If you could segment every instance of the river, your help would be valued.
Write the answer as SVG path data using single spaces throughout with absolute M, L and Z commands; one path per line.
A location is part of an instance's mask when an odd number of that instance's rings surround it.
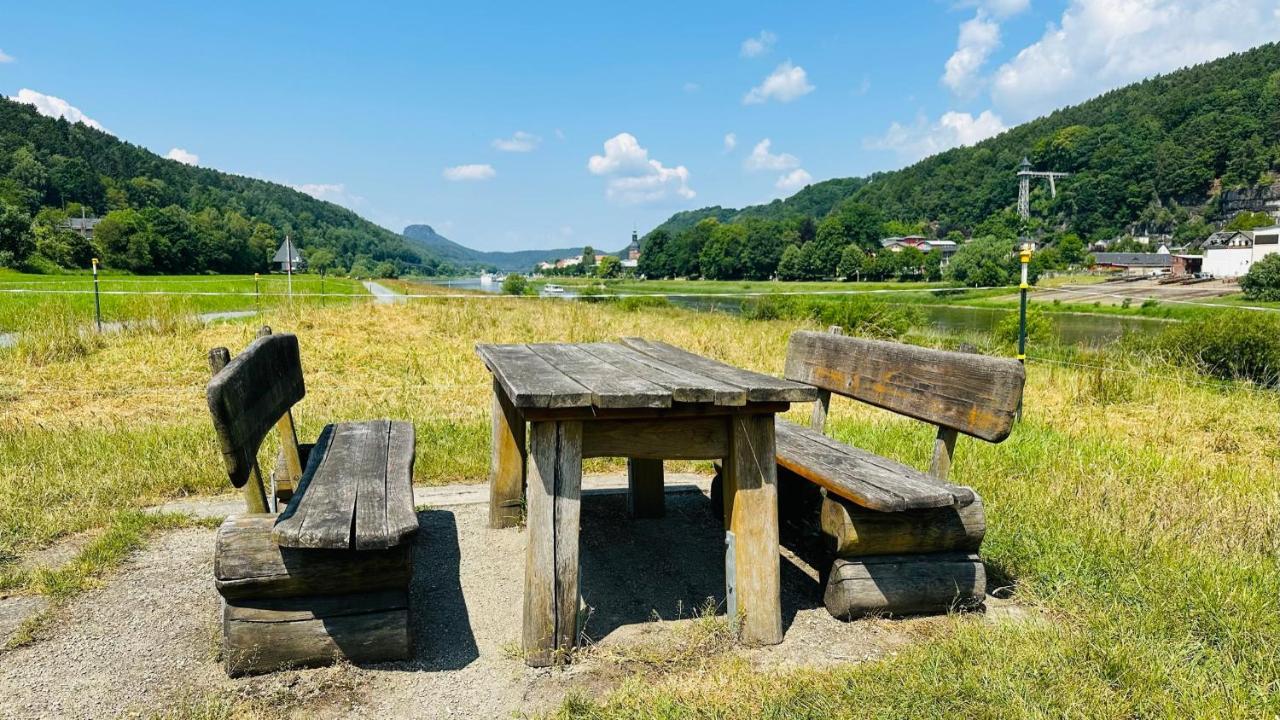
M 1103 347 L 1130 333 L 1153 333 L 1169 326 L 1168 320 L 1131 316 L 1077 313 L 1053 313 L 1054 330 L 1062 343 L 1087 347 Z M 1001 319 L 1016 312 L 1012 309 L 949 305 L 921 305 L 928 327 L 949 334 L 962 334 L 972 332 L 988 333 L 994 330 Z M 670 298 L 674 305 L 693 309 L 736 313 L 740 311 L 742 297 L 726 297 L 709 294 L 697 297 L 684 296 Z M 500 283 L 482 284 L 478 278 L 462 278 L 449 280 L 431 281 L 435 284 L 465 290 L 495 293 L 502 292 Z M 565 294 L 554 297 L 573 298 L 576 294 L 567 290 Z

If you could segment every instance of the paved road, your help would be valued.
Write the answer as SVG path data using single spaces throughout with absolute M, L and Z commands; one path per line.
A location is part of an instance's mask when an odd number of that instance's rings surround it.
M 363 284 L 368 291 L 375 296 L 375 302 L 382 304 L 399 303 L 406 302 L 407 298 L 391 289 L 376 282 L 372 281 L 364 281 Z

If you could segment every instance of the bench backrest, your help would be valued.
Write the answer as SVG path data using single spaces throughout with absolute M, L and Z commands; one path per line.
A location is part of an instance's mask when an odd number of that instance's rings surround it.
M 231 483 L 238 488 L 242 487 L 257 470 L 257 454 L 266 435 L 305 394 L 298 340 L 293 334 L 268 335 L 253 340 L 245 350 L 216 372 L 207 387 L 207 399 Z
M 790 337 L 786 361 L 785 377 L 948 429 L 996 443 L 1008 437 L 1022 396 L 1025 374 L 1023 366 L 1015 360 L 931 349 L 903 344 L 801 330 Z

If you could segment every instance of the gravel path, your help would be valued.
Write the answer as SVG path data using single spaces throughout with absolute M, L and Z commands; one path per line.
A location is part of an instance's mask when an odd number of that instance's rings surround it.
M 0 655 L 0 717 L 96 717 L 152 713 L 192 697 L 269 698 L 306 717 L 503 717 L 555 707 L 570 689 L 600 696 L 631 671 L 609 659 L 609 651 L 636 642 L 676 642 L 684 622 L 651 622 L 690 617 L 709 596 L 723 601 L 723 534 L 702 491 L 668 494 L 665 519 L 629 521 L 623 494 L 602 490 L 584 494 L 582 541 L 583 598 L 592 610 L 586 631 L 601 647 L 563 671 L 527 669 L 518 658 L 525 535 L 520 529 L 488 530 L 485 504 L 458 504 L 421 511 L 412 594 L 416 616 L 417 657 L 409 662 L 367 667 L 292 671 L 249 679 L 229 680 L 216 660 L 218 600 L 211 581 L 212 530 L 188 529 L 165 534 L 134 555 L 107 583 L 62 607 L 44 640 Z M 775 647 L 734 650 L 759 667 L 773 669 L 844 663 L 882 656 L 948 618 L 844 623 L 832 619 L 820 605 L 816 572 L 799 558 L 786 551 L 783 566 L 785 643 Z

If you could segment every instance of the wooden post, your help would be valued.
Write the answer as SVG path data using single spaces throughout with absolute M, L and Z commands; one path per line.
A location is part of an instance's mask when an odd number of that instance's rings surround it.
M 628 510 L 632 518 L 661 518 L 665 513 L 664 480 L 662 460 L 652 459 L 630 458 L 628 462 Z
M 780 564 L 774 432 L 774 416 L 770 414 L 736 415 L 730 418 L 730 445 L 724 468 L 724 502 L 727 528 L 734 536 L 734 554 L 732 571 L 726 562 L 726 572 L 733 572 L 737 606 L 728 610 L 742 615 L 740 630 L 742 642 L 754 644 L 776 644 L 782 641 L 780 586 Z
M 812 410 L 811 419 L 811 428 L 820 433 L 824 432 L 829 410 L 831 395 L 830 390 L 819 389 L 818 396 Z M 828 327 L 828 333 L 839 335 L 844 335 L 843 327 L 837 325 L 833 325 Z
M 272 501 L 278 500 L 281 490 L 288 490 L 291 494 L 297 487 L 303 472 L 296 431 L 291 409 L 280 418 L 275 427 L 280 444 L 280 453 L 283 460 L 284 476 L 279 476 L 273 471 L 271 479 L 272 483 Z M 270 326 L 264 325 L 256 332 L 256 337 L 265 337 L 273 334 Z
M 496 529 L 518 526 L 523 517 L 522 507 L 524 495 L 526 467 L 526 441 L 524 420 L 512 405 L 498 382 L 494 379 L 491 409 L 491 434 L 490 501 L 489 526 Z
M 253 469 L 248 480 L 242 489 L 246 504 L 247 512 L 252 513 L 265 513 L 270 512 L 267 501 L 265 489 L 260 471 L 255 460 Z M 216 375 L 220 371 L 230 362 L 231 356 L 229 350 L 224 347 L 217 347 L 210 350 L 208 354 L 208 363 L 212 375 Z
M 941 481 L 946 481 L 948 477 L 958 433 L 955 429 L 939 426 L 935 442 L 930 472 L 932 476 Z
M 582 423 L 578 421 L 539 421 L 530 424 L 526 563 L 523 628 L 523 649 L 527 666 L 539 667 L 567 661 L 576 643 L 578 634 L 579 584 L 579 534 L 582 451 Z

